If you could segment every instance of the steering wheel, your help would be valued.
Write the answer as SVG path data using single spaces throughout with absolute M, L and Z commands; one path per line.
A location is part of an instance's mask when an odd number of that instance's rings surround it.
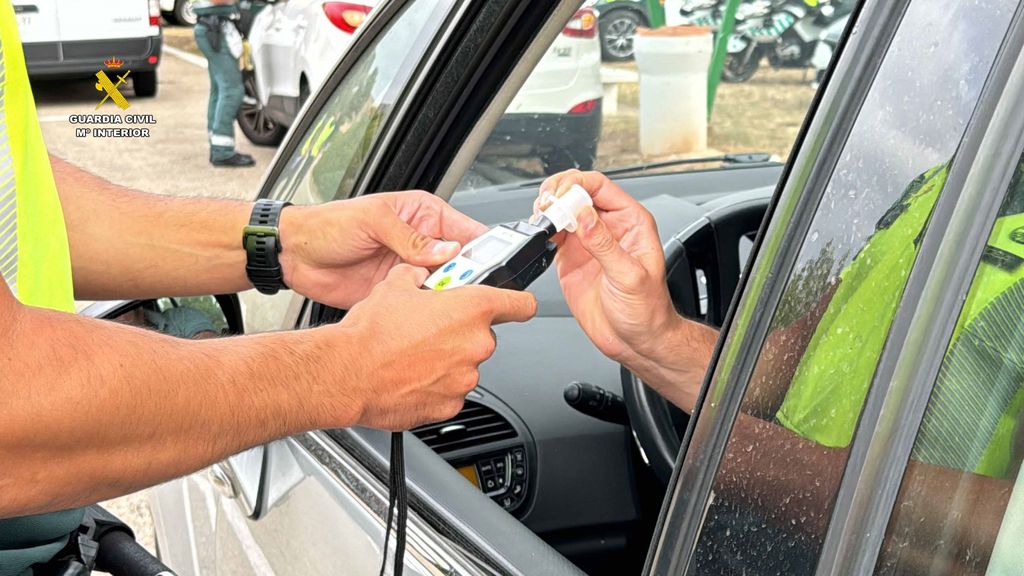
M 666 274 L 670 296 L 678 312 L 685 317 L 719 328 L 724 321 L 740 279 L 746 258 L 741 256 L 741 246 L 745 239 L 750 240 L 757 234 L 771 198 L 762 193 L 741 193 L 707 204 L 708 211 L 704 216 L 671 238 L 665 246 Z M 623 365 L 621 369 L 623 395 L 634 435 L 647 461 L 659 479 L 667 485 L 690 417 L 645 384 Z

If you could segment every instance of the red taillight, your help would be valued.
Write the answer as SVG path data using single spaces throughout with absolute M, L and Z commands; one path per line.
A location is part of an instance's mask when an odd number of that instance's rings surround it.
M 584 114 L 593 112 L 597 106 L 599 99 L 592 99 L 580 103 L 574 106 L 569 110 L 569 114 Z
M 597 24 L 597 15 L 591 8 L 583 8 L 576 12 L 562 32 L 566 36 L 584 38 L 594 38 L 596 34 Z
M 159 26 L 160 24 L 160 17 L 158 16 L 150 16 L 149 19 L 149 25 L 152 26 Z
M 324 11 L 328 19 L 338 28 L 344 32 L 349 34 L 354 33 L 359 26 L 363 23 L 371 10 L 370 6 L 355 3 L 345 2 L 324 2 L 323 7 Z
M 160 11 L 159 0 L 149 0 L 149 26 L 160 26 L 160 17 L 161 13 Z

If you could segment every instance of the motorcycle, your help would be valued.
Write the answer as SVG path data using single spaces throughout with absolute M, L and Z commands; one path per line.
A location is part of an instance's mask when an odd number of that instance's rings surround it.
M 727 46 L 728 55 L 723 72 L 723 79 L 728 82 L 737 82 L 746 80 L 757 70 L 757 60 L 750 69 L 750 59 L 754 45 L 746 35 L 746 30 L 764 27 L 765 18 L 770 14 L 771 0 L 754 0 L 740 4 L 737 8 L 734 31 L 730 36 Z M 724 0 L 689 0 L 683 4 L 679 10 L 678 25 L 705 26 L 717 33 L 724 19 Z
M 776 69 L 791 68 L 807 68 L 812 66 L 812 60 L 822 34 L 840 20 L 847 19 L 851 10 L 837 9 L 836 4 L 844 4 L 839 0 L 787 0 L 772 6 L 761 22 L 752 21 L 742 24 L 737 23 L 736 39 L 730 38 L 730 48 L 722 78 L 731 82 L 747 81 L 758 69 L 761 59 L 766 57 L 771 66 Z
M 769 28 L 773 17 L 771 0 L 755 0 L 750 2 L 746 2 L 738 6 L 735 19 L 734 30 L 727 43 L 727 53 L 722 72 L 723 81 L 734 83 L 747 81 L 752 77 L 759 67 L 763 55 L 763 50 L 757 42 L 755 38 L 765 30 Z
M 688 0 L 679 8 L 680 23 L 684 25 L 701 26 L 709 27 L 717 31 L 721 23 L 720 4 L 720 0 Z
M 821 33 L 811 60 L 811 67 L 816 70 L 813 86 L 816 90 L 823 80 L 826 72 L 833 59 L 841 38 L 848 25 L 853 9 L 852 3 L 840 3 L 836 8 L 835 20 Z

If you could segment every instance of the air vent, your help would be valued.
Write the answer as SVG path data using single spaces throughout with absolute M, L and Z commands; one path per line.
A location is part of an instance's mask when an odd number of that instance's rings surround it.
M 517 433 L 511 424 L 494 410 L 476 402 L 466 401 L 463 409 L 453 418 L 440 423 L 420 427 L 413 430 L 415 435 L 436 452 L 440 454 L 488 444 L 498 441 L 517 437 Z

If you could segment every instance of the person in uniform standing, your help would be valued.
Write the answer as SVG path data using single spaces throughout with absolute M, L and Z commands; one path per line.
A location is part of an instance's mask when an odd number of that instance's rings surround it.
M 193 0 L 192 4 L 198 20 L 194 30 L 196 43 L 208 61 L 208 70 L 210 78 L 210 91 L 207 123 L 210 145 L 210 161 L 214 166 L 233 167 L 247 167 L 256 164 L 252 156 L 237 152 L 235 148 L 234 124 L 244 96 L 243 80 L 239 64 L 240 53 L 235 53 L 233 45 L 240 46 L 241 39 L 233 22 L 240 17 L 238 0 Z

